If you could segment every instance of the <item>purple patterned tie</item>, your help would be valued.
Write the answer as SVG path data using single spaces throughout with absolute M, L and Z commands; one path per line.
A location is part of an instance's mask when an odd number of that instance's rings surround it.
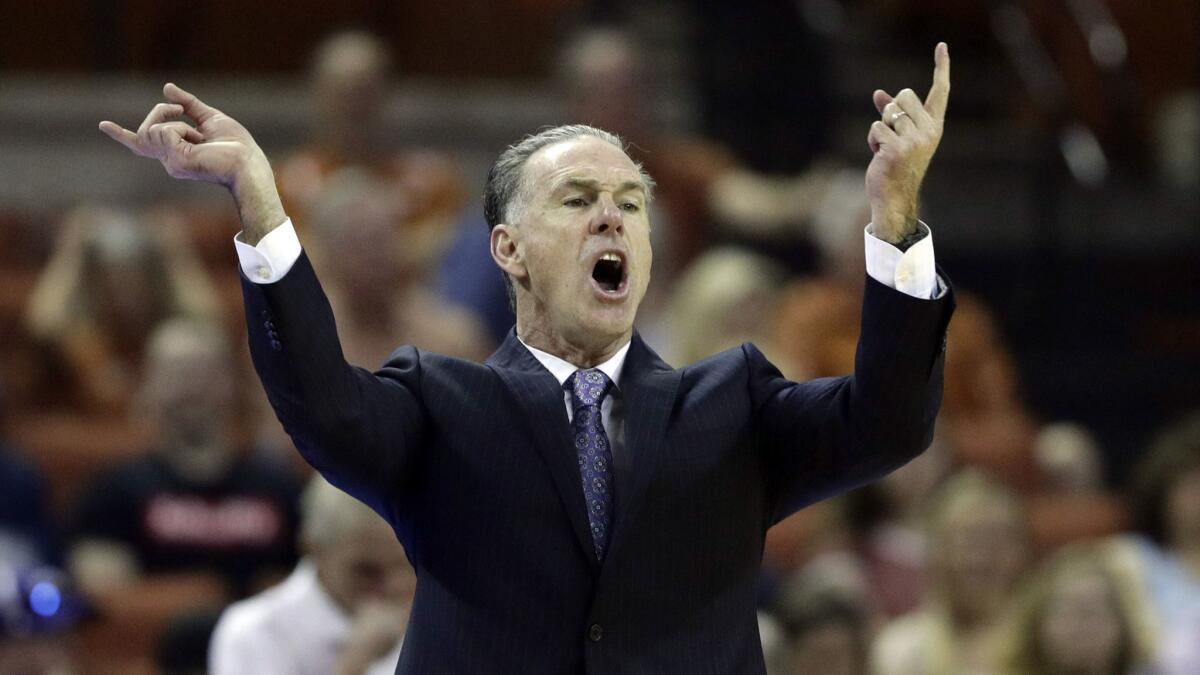
M 577 370 L 564 382 L 564 389 L 571 393 L 573 412 L 572 426 L 574 444 L 577 454 L 584 496 L 587 507 L 590 527 L 598 560 L 602 560 L 607 547 L 612 508 L 612 457 L 609 440 L 602 425 L 601 405 L 613 383 L 600 369 Z

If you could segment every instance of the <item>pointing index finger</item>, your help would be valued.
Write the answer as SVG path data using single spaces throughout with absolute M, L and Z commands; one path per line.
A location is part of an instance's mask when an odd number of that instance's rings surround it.
M 185 113 L 198 124 L 202 124 L 208 119 L 217 114 L 217 110 L 199 100 L 196 96 L 172 83 L 166 83 L 163 88 L 164 97 L 169 101 L 182 105 Z
M 946 43 L 940 42 L 935 49 L 935 67 L 932 85 L 925 101 L 925 107 L 931 116 L 939 121 L 944 119 L 945 112 L 947 108 L 950 89 L 950 59 Z
M 117 124 L 110 121 L 102 121 L 99 125 L 99 129 L 114 140 L 120 143 L 136 154 L 143 155 L 135 133 L 124 128 Z

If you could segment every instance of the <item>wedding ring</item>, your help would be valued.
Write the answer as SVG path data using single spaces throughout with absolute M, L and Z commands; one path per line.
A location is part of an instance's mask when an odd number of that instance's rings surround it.
M 894 127 L 898 120 L 903 116 L 907 116 L 909 114 L 904 111 L 897 111 L 892 114 L 890 118 L 889 125 Z

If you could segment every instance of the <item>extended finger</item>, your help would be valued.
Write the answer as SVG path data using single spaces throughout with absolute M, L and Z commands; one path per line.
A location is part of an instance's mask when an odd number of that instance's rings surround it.
M 144 155 L 140 146 L 137 135 L 133 132 L 122 127 L 113 122 L 105 120 L 99 123 L 99 129 L 111 138 L 126 147 L 131 151 L 139 155 Z
M 184 112 L 183 106 L 172 103 L 158 103 L 153 107 L 137 130 L 137 134 L 141 137 L 152 125 L 181 117 Z
M 185 113 L 200 125 L 215 115 L 219 114 L 218 110 L 204 103 L 194 95 L 172 83 L 166 83 L 163 88 L 163 94 L 168 100 L 181 105 Z
M 924 129 L 928 129 L 932 124 L 932 120 L 923 105 L 921 101 L 914 91 L 906 88 L 898 93 L 893 101 L 899 109 L 903 111 L 917 128 Z
M 940 42 L 935 49 L 935 70 L 931 87 L 924 106 L 932 118 L 939 121 L 943 120 L 947 108 L 950 89 L 950 59 L 946 43 Z

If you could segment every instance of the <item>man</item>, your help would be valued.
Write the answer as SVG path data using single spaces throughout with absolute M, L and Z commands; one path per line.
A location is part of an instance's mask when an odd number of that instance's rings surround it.
M 209 671 L 215 675 L 352 675 L 393 673 L 396 666 L 415 579 L 404 552 L 388 526 L 374 512 L 317 476 L 311 480 L 302 499 L 300 544 L 306 556 L 286 581 L 256 596 L 229 606 L 216 626 L 210 648 Z
M 797 384 L 787 381 L 748 343 L 682 370 L 672 370 L 632 331 L 633 320 L 650 278 L 651 255 L 646 209 L 652 185 L 611 134 L 583 126 L 560 127 L 529 137 L 506 150 L 491 170 L 484 200 L 493 258 L 509 279 L 518 323 L 505 343 L 483 366 L 403 347 L 374 375 L 343 360 L 332 314 L 279 202 L 267 159 L 242 126 L 171 83 L 136 133 L 104 121 L 101 129 L 139 155 L 158 158 L 171 176 L 225 184 L 235 197 L 244 228 L 238 239 L 252 355 L 277 414 L 305 457 L 333 483 L 366 502 L 392 524 L 419 577 L 398 673 L 763 673 L 753 594 L 768 526 L 804 505 L 879 477 L 918 454 L 929 441 L 940 396 L 942 339 L 951 310 L 950 295 L 934 273 L 930 236 L 917 220 L 916 193 L 940 137 L 949 91 L 949 52 L 938 45 L 933 88 L 924 103 L 910 90 L 873 96 L 882 117 L 871 129 L 867 189 L 873 203 L 862 333 L 856 376 Z
M 295 563 L 295 505 L 302 485 L 287 468 L 246 453 L 239 445 L 233 428 L 237 407 L 234 356 L 225 334 L 214 324 L 177 318 L 165 323 L 150 336 L 137 410 L 151 423 L 155 441 L 152 453 L 124 462 L 90 482 L 77 506 L 76 539 L 70 551 L 71 572 L 83 591 L 98 599 L 123 590 L 148 575 L 184 572 L 211 573 L 226 583 L 234 597 L 287 572 Z

